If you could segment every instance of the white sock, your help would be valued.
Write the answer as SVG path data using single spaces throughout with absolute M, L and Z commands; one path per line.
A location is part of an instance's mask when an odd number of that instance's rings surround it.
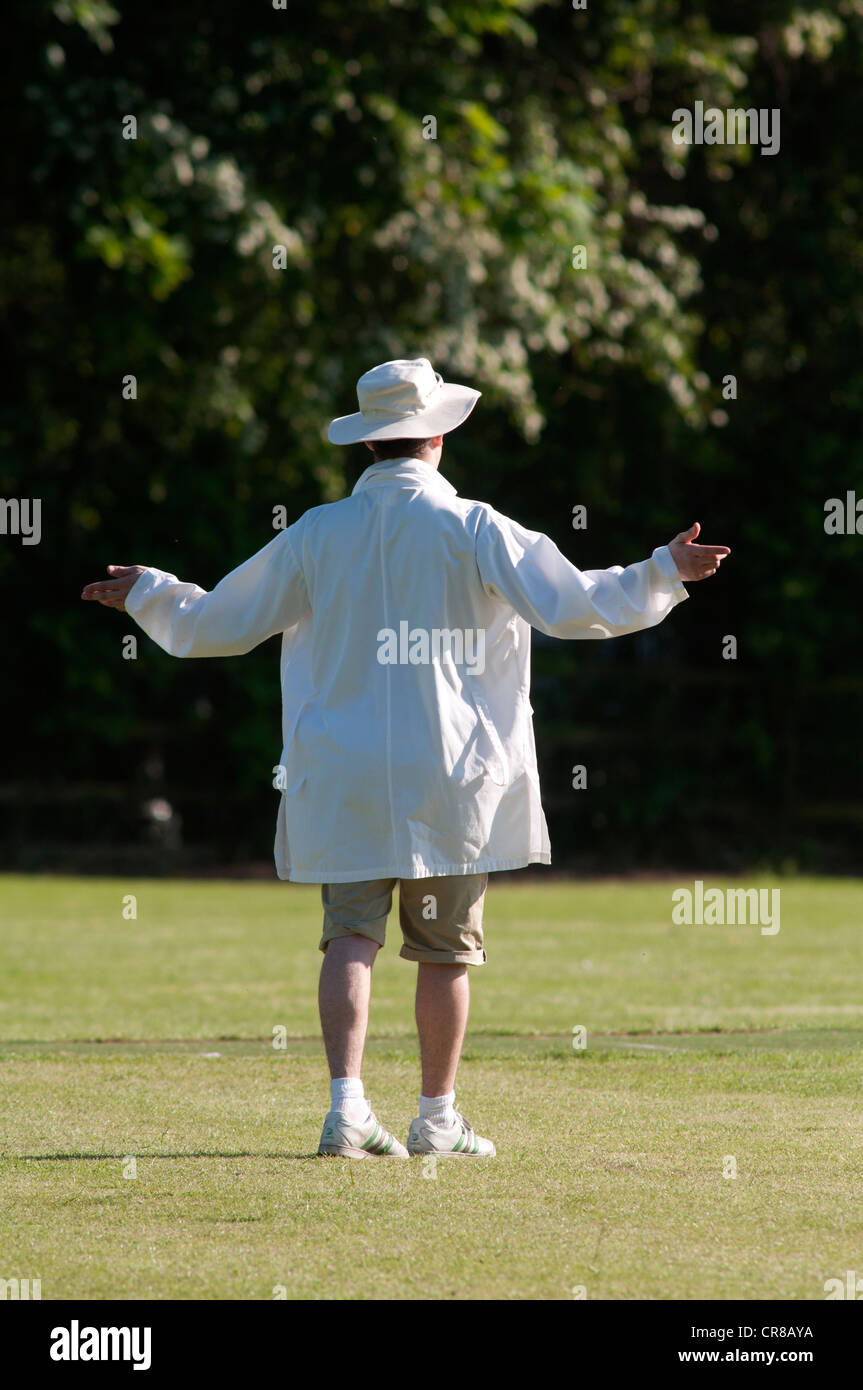
M 345 1077 L 332 1080 L 330 1084 L 331 1094 L 331 1109 L 343 1114 L 353 1123 L 360 1124 L 367 1120 L 371 1112 L 370 1104 L 364 1097 L 363 1083 L 360 1078 Z
M 427 1097 L 420 1094 L 420 1118 L 440 1128 L 450 1128 L 456 1124 L 454 1105 L 456 1092 L 452 1091 L 439 1097 Z

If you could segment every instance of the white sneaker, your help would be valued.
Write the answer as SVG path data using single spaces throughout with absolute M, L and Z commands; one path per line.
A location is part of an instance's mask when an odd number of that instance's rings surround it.
M 367 1120 L 358 1124 L 349 1120 L 344 1113 L 330 1110 L 325 1120 L 318 1152 L 319 1156 L 344 1157 L 362 1159 L 374 1157 L 409 1158 L 408 1152 L 402 1144 L 378 1122 L 371 1110 Z
M 406 1147 L 410 1155 L 435 1154 L 442 1157 L 456 1156 L 463 1157 L 496 1157 L 495 1145 L 489 1140 L 476 1135 L 471 1124 L 456 1110 L 456 1122 L 451 1128 L 441 1128 L 424 1119 L 417 1118 L 412 1121 Z

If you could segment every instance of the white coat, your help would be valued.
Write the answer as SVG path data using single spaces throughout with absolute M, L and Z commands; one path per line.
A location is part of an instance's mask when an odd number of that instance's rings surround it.
M 125 608 L 162 649 L 177 657 L 220 657 L 243 654 L 274 634 L 282 633 L 283 746 L 275 782 L 282 784 L 274 858 L 279 878 L 311 883 L 482 873 L 551 862 L 547 826 L 542 809 L 529 695 L 531 626 L 558 638 L 591 639 L 619 636 L 655 626 L 687 595 L 667 545 L 629 567 L 579 572 L 546 535 L 525 529 L 484 503 L 463 499 L 437 470 L 419 459 L 403 459 L 370 465 L 346 499 L 312 508 L 208 592 L 157 569 L 147 569 L 130 591 Z

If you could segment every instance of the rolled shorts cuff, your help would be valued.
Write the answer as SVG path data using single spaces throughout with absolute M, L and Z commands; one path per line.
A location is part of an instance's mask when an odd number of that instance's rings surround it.
M 415 948 L 403 945 L 399 953 L 400 957 L 413 962 L 428 963 L 482 965 L 488 961 L 485 949 L 460 951 L 454 950 L 441 950 Z
M 333 940 L 355 935 L 360 935 L 375 941 L 381 949 L 385 943 L 387 915 L 370 922 L 364 922 L 360 925 L 349 927 L 344 927 L 327 920 L 319 944 L 319 950 L 325 953 L 329 942 Z

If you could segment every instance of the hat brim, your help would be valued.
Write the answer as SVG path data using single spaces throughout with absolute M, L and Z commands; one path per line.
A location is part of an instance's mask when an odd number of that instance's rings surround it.
M 443 384 L 432 407 L 418 414 L 376 427 L 370 419 L 359 412 L 332 420 L 328 428 L 328 440 L 335 444 L 349 444 L 367 441 L 401 438 L 429 438 L 447 433 L 456 428 L 469 416 L 482 392 L 456 384 Z

